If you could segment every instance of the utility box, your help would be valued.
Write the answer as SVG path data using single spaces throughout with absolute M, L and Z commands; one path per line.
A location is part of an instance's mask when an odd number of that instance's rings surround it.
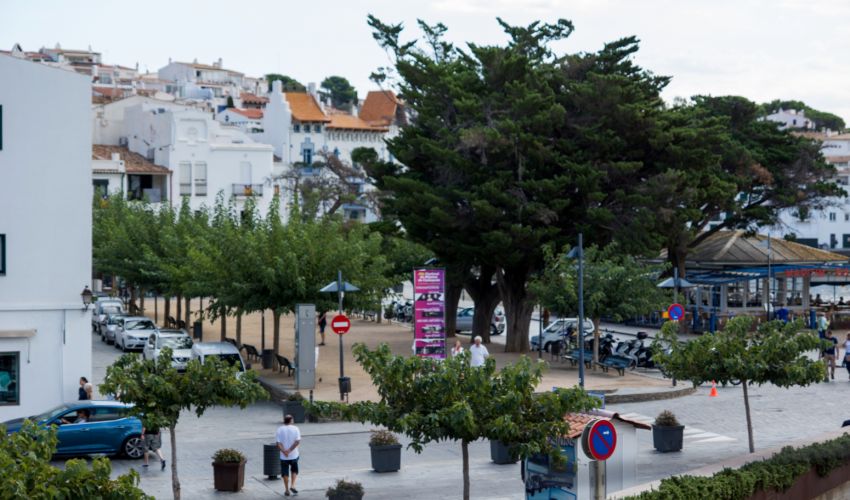
M 315 389 L 316 369 L 316 308 L 314 304 L 297 304 L 296 308 L 295 335 L 295 362 L 296 366 L 295 377 L 296 390 Z

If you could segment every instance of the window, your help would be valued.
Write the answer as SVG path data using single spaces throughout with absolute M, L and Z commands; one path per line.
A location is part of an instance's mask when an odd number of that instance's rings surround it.
M 313 131 L 317 133 L 321 132 L 321 125 L 314 125 L 313 130 Z
M 194 166 L 195 192 L 195 196 L 206 196 L 207 192 L 207 164 L 204 162 L 195 162 Z
M 844 214 L 844 218 L 845 222 L 850 221 L 850 213 L 845 212 Z
M 179 165 L 180 187 L 180 195 L 187 195 L 191 196 L 192 192 L 192 181 L 191 162 L 181 162 Z
M 312 156 L 313 152 L 312 149 L 305 149 L 303 150 L 302 151 L 302 160 L 305 165 L 311 165 L 312 163 Z
M 93 179 L 93 185 L 95 193 L 100 195 L 104 199 L 108 199 L 108 191 L 109 181 L 106 179 Z
M 9 405 L 20 405 L 19 371 L 20 367 L 20 354 L 17 352 L 4 352 L 0 354 L 0 406 Z
M 300 125 L 298 124 L 294 124 L 293 127 L 294 132 L 298 133 L 299 131 L 300 133 Z
M 830 213 L 829 214 L 829 221 L 833 222 L 836 221 L 836 213 L 832 212 Z

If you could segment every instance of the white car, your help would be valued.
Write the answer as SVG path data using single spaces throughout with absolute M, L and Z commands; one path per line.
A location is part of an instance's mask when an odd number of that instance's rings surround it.
M 117 334 L 123 326 L 123 321 L 128 315 L 121 313 L 117 314 L 110 314 L 107 319 L 105 326 L 102 328 L 100 333 L 102 341 L 108 344 L 114 344 L 116 340 Z
M 238 349 L 233 344 L 226 342 L 199 342 L 192 345 L 192 359 L 198 359 L 202 364 L 208 357 L 218 357 L 220 360 L 237 366 L 240 372 L 245 372 L 250 366 L 245 364 Z
M 143 349 L 143 359 L 156 360 L 164 347 L 168 347 L 172 349 L 172 366 L 179 371 L 185 371 L 188 362 L 192 355 L 192 351 L 193 341 L 186 331 L 173 329 L 162 329 L 149 336 L 148 340 Z
M 578 324 L 578 318 L 559 318 L 550 323 L 543 331 L 543 350 L 548 352 L 551 345 L 568 337 Z M 584 325 L 584 332 L 585 336 L 592 335 L 595 329 L 593 321 L 589 319 L 585 318 Z M 533 352 L 539 349 L 539 335 L 535 335 L 530 338 L 530 347 Z
M 94 303 L 94 310 L 92 314 L 92 327 L 93 333 L 101 333 L 101 327 L 104 323 L 108 314 L 113 314 L 117 312 L 124 312 L 124 304 L 120 299 L 112 298 L 101 298 Z
M 124 318 L 122 327 L 116 331 L 115 340 L 115 347 L 120 349 L 125 352 L 131 349 L 143 349 L 150 336 L 158 330 L 153 321 L 146 317 L 140 316 L 133 316 Z

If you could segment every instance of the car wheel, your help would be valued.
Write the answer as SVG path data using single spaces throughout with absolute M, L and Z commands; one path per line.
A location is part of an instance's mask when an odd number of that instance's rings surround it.
M 122 445 L 121 452 L 125 457 L 132 459 L 141 459 L 144 453 L 144 442 L 141 436 L 135 435 L 126 439 Z
M 492 325 L 491 323 L 491 328 L 490 335 L 492 336 L 496 336 L 500 334 L 500 333 L 496 325 Z
M 546 342 L 543 349 L 545 352 L 549 352 L 550 347 L 551 343 L 552 342 Z

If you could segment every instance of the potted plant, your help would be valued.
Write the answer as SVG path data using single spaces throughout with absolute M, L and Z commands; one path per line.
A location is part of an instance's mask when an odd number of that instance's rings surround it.
M 213 455 L 214 483 L 215 489 L 219 491 L 229 491 L 236 492 L 241 490 L 244 484 L 244 472 L 246 460 L 245 456 L 237 450 L 233 449 L 220 449 Z
M 304 398 L 299 391 L 288 394 L 286 399 L 283 402 L 283 416 L 289 414 L 293 416 L 294 423 L 304 423 L 306 419 L 305 414 L 305 410 L 303 403 Z
M 517 462 L 518 458 L 509 445 L 499 440 L 490 440 L 490 450 L 491 460 L 497 464 L 512 464 Z
M 668 410 L 663 410 L 657 417 L 652 427 L 653 439 L 653 443 L 656 450 L 660 452 L 667 452 L 680 451 L 683 446 L 683 436 L 684 426 L 680 424 L 673 413 Z
M 370 447 L 372 468 L 377 472 L 394 472 L 400 469 L 401 444 L 393 433 L 386 430 L 372 430 L 369 443 Z
M 326 492 L 326 497 L 330 500 L 361 500 L 364 495 L 364 490 L 361 484 L 357 482 L 340 479 L 334 486 L 328 488 Z

